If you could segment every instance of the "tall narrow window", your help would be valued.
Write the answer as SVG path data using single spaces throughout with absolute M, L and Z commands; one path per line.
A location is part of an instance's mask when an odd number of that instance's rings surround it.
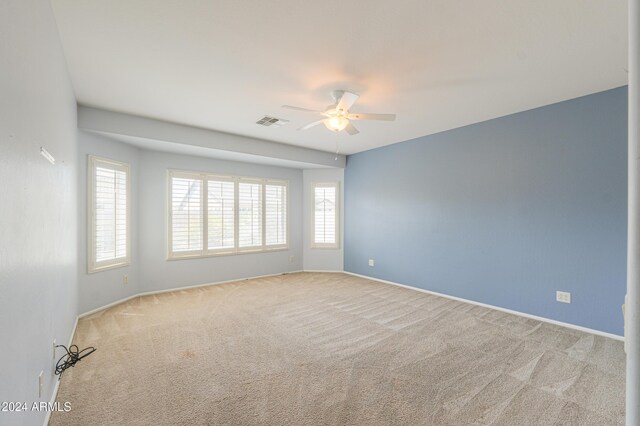
M 222 250 L 233 249 L 235 246 L 235 183 L 231 180 L 207 180 L 208 202 L 207 206 L 208 210 L 208 250 Z
M 274 184 L 265 184 L 265 244 L 269 246 L 286 245 L 287 241 L 287 187 L 283 184 L 278 185 Z
M 262 246 L 262 184 L 250 182 L 239 182 L 238 198 L 239 220 L 238 226 L 239 228 L 239 248 L 259 247 Z
M 89 272 L 95 272 L 105 269 L 129 265 L 129 166 L 125 163 L 89 156 L 88 172 L 89 208 L 89 245 L 88 268 Z
M 203 238 L 204 220 L 202 208 L 204 204 L 203 201 L 203 179 L 191 175 L 173 175 L 170 180 L 170 204 L 171 208 L 170 221 L 170 228 L 171 248 L 173 253 L 180 255 L 200 254 L 203 248 Z
M 313 205 L 312 228 L 312 246 L 318 248 L 337 248 L 339 245 L 339 186 L 338 182 L 331 182 L 327 183 L 313 183 Z

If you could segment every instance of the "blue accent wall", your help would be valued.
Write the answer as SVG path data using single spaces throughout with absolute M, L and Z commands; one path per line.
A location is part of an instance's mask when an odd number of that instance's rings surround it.
M 626 288 L 627 130 L 627 87 L 615 89 L 348 156 L 345 178 L 345 270 L 619 335 L 623 334 L 622 305 Z M 555 290 L 572 292 L 572 304 L 563 304 L 555 301 Z M 368 259 L 375 259 L 375 267 L 368 267 Z

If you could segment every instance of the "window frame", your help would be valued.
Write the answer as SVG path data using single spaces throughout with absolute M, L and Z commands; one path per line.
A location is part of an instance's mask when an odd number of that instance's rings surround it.
M 167 221 L 167 233 L 166 260 L 170 261 L 177 260 L 239 255 L 239 254 L 273 252 L 274 251 L 289 250 L 290 234 L 290 201 L 289 180 L 226 175 L 204 172 L 197 172 L 172 169 L 167 169 L 167 201 L 165 217 Z M 185 252 L 173 252 L 172 247 L 173 224 L 172 199 L 172 177 L 195 179 L 200 179 L 202 183 L 202 201 L 201 208 L 203 216 L 203 249 Z M 229 181 L 234 183 L 234 248 L 208 249 L 208 180 Z M 261 222 L 261 246 L 239 247 L 239 183 L 256 183 L 261 185 L 261 209 L 262 213 Z M 266 185 L 277 185 L 285 187 L 286 195 L 286 240 L 284 244 L 266 245 L 266 200 L 265 193 Z
M 87 195 L 88 231 L 87 270 L 89 274 L 127 266 L 131 264 L 131 183 L 130 164 L 93 155 L 89 155 L 88 160 L 87 175 L 88 173 L 87 185 L 88 197 Z M 126 239 L 125 244 L 126 256 L 97 262 L 96 258 L 96 241 L 97 237 L 96 222 L 96 187 L 95 172 L 98 166 L 124 172 L 126 176 Z
M 202 208 L 204 213 L 203 228 L 203 251 L 205 255 L 200 257 L 206 257 L 218 255 L 226 255 L 233 254 L 238 242 L 238 195 L 238 188 L 233 176 L 228 176 L 216 175 L 204 173 L 199 175 L 206 177 L 203 179 L 202 200 Z M 211 249 L 208 248 L 209 233 L 208 224 L 209 216 L 208 193 L 208 181 L 210 180 L 228 182 L 234 182 L 234 247 L 230 248 L 226 247 Z M 169 204 L 170 209 L 173 204 Z M 169 250 L 171 250 L 171 245 L 169 245 Z M 168 237 L 172 237 L 170 233 Z M 171 194 L 171 187 L 170 189 L 170 196 Z
M 341 215 L 341 200 L 340 181 L 315 181 L 311 183 L 311 194 L 310 199 L 311 209 L 311 227 L 310 231 L 311 235 L 311 249 L 339 249 L 341 241 L 341 223 L 340 219 Z M 315 190 L 320 187 L 331 187 L 335 188 L 336 194 L 335 223 L 335 231 L 336 239 L 335 243 L 315 243 Z
M 203 173 L 179 171 L 169 171 L 167 183 L 167 213 L 165 216 L 167 219 L 168 240 L 167 251 L 167 257 L 173 259 L 179 259 L 201 257 L 201 253 L 206 250 L 207 245 L 203 245 L 201 250 L 196 251 L 172 252 L 173 242 L 173 221 L 172 198 L 173 193 L 171 184 L 173 177 L 187 179 L 197 179 L 203 181 L 200 198 L 202 219 L 202 240 L 203 244 L 208 241 L 208 237 L 206 223 L 208 218 L 204 206 L 204 194 L 207 189 L 204 183 Z
M 266 219 L 265 208 L 266 204 L 265 195 L 265 180 L 261 179 L 246 177 L 236 177 L 235 188 L 235 205 L 236 203 L 235 220 L 236 226 L 235 231 L 236 235 L 235 248 L 236 251 L 242 253 L 247 253 L 264 251 L 266 244 L 266 228 L 265 223 Z M 260 190 L 261 216 L 261 245 L 240 247 L 239 235 L 240 231 L 239 225 L 240 213 L 239 204 L 240 206 L 239 191 L 239 187 L 241 183 L 250 184 L 257 184 L 261 185 Z
M 283 180 L 267 179 L 262 186 L 262 199 L 263 205 L 262 209 L 263 213 L 263 238 L 262 236 L 263 246 L 267 248 L 267 250 L 288 249 L 290 234 L 290 213 L 289 211 L 290 201 L 289 182 Z M 285 199 L 286 205 L 284 210 L 285 220 L 285 243 L 267 245 L 267 238 L 266 234 L 267 212 L 266 204 L 267 206 L 266 187 L 268 186 L 283 186 L 285 189 Z

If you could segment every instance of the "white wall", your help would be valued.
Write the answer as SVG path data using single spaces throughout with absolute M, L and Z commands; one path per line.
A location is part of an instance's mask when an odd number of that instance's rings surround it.
M 79 130 L 78 134 L 79 146 L 79 187 L 78 218 L 79 230 L 78 234 L 79 256 L 78 273 L 79 281 L 79 312 L 83 313 L 135 294 L 139 293 L 138 222 L 138 183 L 140 150 L 132 146 L 92 133 Z M 130 220 L 130 239 L 131 261 L 129 266 L 101 271 L 89 274 L 87 266 L 88 240 L 88 227 L 87 216 L 88 210 L 87 171 L 89 154 L 130 164 L 131 193 Z M 128 276 L 128 284 L 124 284 L 123 275 Z
M 330 169 L 307 169 L 303 171 L 304 198 L 303 205 L 303 241 L 304 246 L 303 251 L 303 266 L 304 270 L 315 271 L 343 271 L 343 258 L 344 234 L 343 230 L 344 216 L 344 169 L 338 168 L 332 168 Z M 312 186 L 313 182 L 333 182 L 336 181 L 340 183 L 340 244 L 338 249 L 320 248 L 312 248 L 311 245 L 311 225 L 313 202 L 313 197 Z
M 140 160 L 139 185 L 139 228 L 140 289 L 144 292 L 251 277 L 260 275 L 273 274 L 302 269 L 302 174 L 301 170 L 179 155 L 142 150 Z M 290 233 L 289 250 L 273 252 L 212 257 L 198 259 L 166 260 L 167 228 L 167 169 L 175 169 L 267 178 L 289 179 L 290 205 Z M 293 263 L 288 259 L 293 255 Z
M 79 312 L 84 313 L 139 293 L 294 271 L 302 270 L 302 170 L 187 156 L 139 149 L 104 136 L 80 130 L 78 136 L 80 145 L 78 159 L 79 166 L 78 243 L 80 248 L 78 270 L 80 294 L 79 299 Z M 290 201 L 290 237 L 288 250 L 271 252 L 168 261 L 166 257 L 167 231 L 167 169 L 174 169 L 246 176 L 285 179 L 289 181 Z M 129 163 L 131 176 L 131 262 L 129 266 L 87 274 L 87 160 L 89 154 Z M 128 275 L 128 285 L 123 284 L 123 275 Z
M 132 139 L 144 149 L 166 151 L 167 145 L 183 150 L 182 154 L 197 155 L 192 152 L 215 152 L 215 156 L 204 154 L 203 155 L 232 161 L 258 163 L 281 167 L 307 168 L 322 167 L 344 167 L 346 163 L 346 155 L 275 142 L 241 135 L 233 134 L 150 118 L 84 106 L 79 106 L 78 111 L 78 126 L 82 129 L 120 138 Z M 154 147 L 155 142 L 159 147 L 164 145 L 165 149 Z
M 0 299 L 0 400 L 19 402 L 50 401 L 56 378 L 53 374 L 53 340 L 67 345 L 77 313 L 77 172 L 76 103 L 67 72 L 50 3 L 46 0 L 1 0 L 0 5 Z M 0 412 L 0 424 L 22 425 L 42 425 L 46 412 L 9 413 Z M 56 158 L 53 166 L 39 154 L 42 145 Z M 44 370 L 44 393 L 38 399 L 38 374 Z

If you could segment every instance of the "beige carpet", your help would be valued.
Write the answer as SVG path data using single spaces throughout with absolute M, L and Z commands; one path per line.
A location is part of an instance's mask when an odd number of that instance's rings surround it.
M 99 350 L 65 373 L 58 396 L 60 402 L 71 401 L 72 412 L 52 414 L 52 425 L 445 425 L 488 424 L 513 425 L 538 424 L 608 425 L 624 423 L 624 354 L 621 342 L 414 291 L 342 274 L 300 273 L 141 297 L 84 318 L 78 324 L 75 342 L 81 347 L 95 345 Z

